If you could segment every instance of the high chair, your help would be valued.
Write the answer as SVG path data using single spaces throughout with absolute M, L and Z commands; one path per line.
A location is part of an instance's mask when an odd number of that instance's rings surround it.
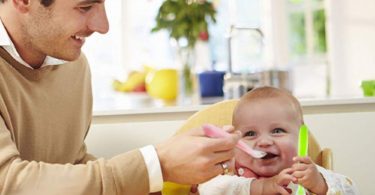
M 176 133 L 177 134 L 182 133 L 194 128 L 198 128 L 202 125 L 207 123 L 215 125 L 221 127 L 225 125 L 232 125 L 232 114 L 238 100 L 224 100 L 197 112 L 187 119 L 187 120 Z M 322 166 L 326 169 L 333 170 L 333 160 L 332 151 L 328 148 L 321 149 L 317 141 L 314 137 L 310 131 L 309 133 L 309 141 L 308 154 L 313 161 L 318 165 Z M 183 195 L 183 188 L 187 189 L 189 186 L 177 184 L 166 182 L 163 189 L 163 195 Z

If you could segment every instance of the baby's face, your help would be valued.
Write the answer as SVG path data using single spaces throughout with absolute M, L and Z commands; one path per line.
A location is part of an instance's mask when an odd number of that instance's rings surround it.
M 282 98 L 266 98 L 268 99 L 254 101 L 243 106 L 236 115 L 236 129 L 241 131 L 243 136 L 242 140 L 250 146 L 255 149 L 267 152 L 267 155 L 261 159 L 256 159 L 237 149 L 235 153 L 236 165 L 236 169 L 241 168 L 245 171 L 244 177 L 250 168 L 256 175 L 263 177 L 268 177 L 276 175 L 282 170 L 292 165 L 293 163 L 292 159 L 297 153 L 298 131 L 301 124 L 301 120 L 298 116 L 298 112 L 290 105 L 290 101 Z

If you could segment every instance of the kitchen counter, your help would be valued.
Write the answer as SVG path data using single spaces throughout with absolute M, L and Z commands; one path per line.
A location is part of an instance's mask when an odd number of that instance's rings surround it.
M 221 98 L 209 98 L 197 100 L 195 102 L 183 103 L 171 103 L 166 105 L 160 102 L 154 100 L 146 94 L 117 94 L 119 95 L 107 100 L 103 99 L 99 101 L 94 101 L 93 123 L 110 123 L 119 120 L 122 122 L 133 122 L 158 121 L 165 120 L 169 121 L 178 120 L 185 120 L 194 113 L 205 108 L 209 105 L 224 100 Z M 375 111 L 375 97 L 355 97 L 353 98 L 335 98 L 313 99 L 301 99 L 300 102 L 303 108 L 304 114 L 325 113 L 359 112 Z

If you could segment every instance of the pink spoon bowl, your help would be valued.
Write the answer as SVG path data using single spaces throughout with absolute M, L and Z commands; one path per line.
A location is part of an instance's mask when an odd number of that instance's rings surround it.
M 222 129 L 210 124 L 206 124 L 202 126 L 204 132 L 206 136 L 214 138 L 227 137 L 231 135 L 223 130 Z M 240 140 L 239 140 L 236 146 L 238 148 L 255 158 L 261 158 L 265 156 L 266 154 L 266 152 L 255 150 L 247 145 L 247 144 Z

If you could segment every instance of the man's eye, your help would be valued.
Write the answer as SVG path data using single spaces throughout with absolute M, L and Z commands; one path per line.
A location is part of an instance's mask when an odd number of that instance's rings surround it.
M 79 7 L 79 10 L 83 12 L 85 12 L 89 11 L 92 7 L 93 6 L 82 6 L 84 7 Z
M 248 131 L 244 134 L 244 137 L 252 137 L 256 136 L 256 132 L 252 130 Z
M 286 133 L 286 131 L 284 129 L 280 128 L 276 128 L 272 130 L 272 134 L 277 134 Z

